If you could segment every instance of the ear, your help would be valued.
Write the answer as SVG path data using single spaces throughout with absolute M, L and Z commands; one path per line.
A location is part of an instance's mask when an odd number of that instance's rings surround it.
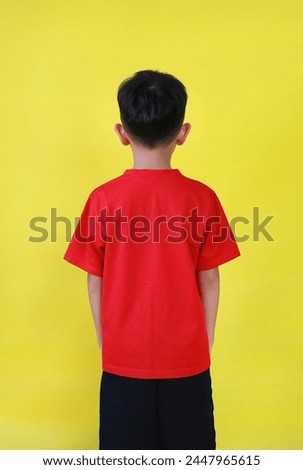
M 124 129 L 122 125 L 123 124 L 118 123 L 114 125 L 114 130 L 118 136 L 120 140 L 123 145 L 129 145 L 130 143 L 130 142 Z
M 176 138 L 176 145 L 182 145 L 185 141 L 191 129 L 191 124 L 189 123 L 184 123 L 181 128 Z

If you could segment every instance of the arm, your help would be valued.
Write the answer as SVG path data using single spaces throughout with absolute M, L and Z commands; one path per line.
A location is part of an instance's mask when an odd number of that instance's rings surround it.
M 215 333 L 215 326 L 216 320 L 219 301 L 220 282 L 219 273 L 219 268 L 217 267 L 212 269 L 206 270 L 198 270 L 198 284 L 201 298 L 204 308 L 206 320 L 206 324 L 209 343 L 209 348 L 210 354 L 213 345 Z
M 101 305 L 102 283 L 102 277 L 96 276 L 88 273 L 87 279 L 87 283 L 89 299 L 92 313 L 95 326 L 97 339 L 100 350 L 102 347 L 102 338 L 101 333 L 102 329 L 101 316 Z

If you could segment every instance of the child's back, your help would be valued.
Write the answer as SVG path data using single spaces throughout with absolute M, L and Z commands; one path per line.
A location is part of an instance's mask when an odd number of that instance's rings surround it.
M 94 226 L 95 240 L 88 243 L 72 243 L 64 259 L 71 262 L 78 260 L 78 265 L 92 274 L 103 277 L 102 288 L 102 346 L 103 370 L 130 377 L 145 378 L 173 378 L 189 376 L 206 370 L 210 365 L 205 317 L 196 274 L 196 270 L 208 270 L 235 257 L 238 251 L 223 210 L 214 191 L 201 182 L 186 177 L 177 169 L 128 169 L 120 176 L 96 188 L 90 195 L 81 219 L 84 233 L 89 217 L 96 222 Z M 213 239 L 221 234 L 221 242 Z M 204 233 L 204 244 L 200 241 Z M 205 233 L 205 227 L 211 230 Z

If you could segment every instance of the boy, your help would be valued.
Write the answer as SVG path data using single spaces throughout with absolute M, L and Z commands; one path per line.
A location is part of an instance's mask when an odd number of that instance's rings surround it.
M 100 391 L 100 416 L 99 449 L 216 449 L 216 444 L 210 371 L 210 355 L 213 342 L 219 295 L 219 275 L 218 266 L 240 255 L 237 245 L 225 214 L 216 193 L 203 183 L 187 177 L 169 164 L 176 145 L 183 145 L 190 130 L 190 123 L 183 123 L 188 94 L 183 84 L 172 75 L 151 70 L 142 70 L 122 82 L 118 91 L 118 100 L 121 122 L 113 127 L 123 145 L 131 145 L 135 165 L 119 176 L 99 186 L 90 193 L 64 259 L 88 272 L 88 291 L 99 346 L 102 353 L 102 373 Z

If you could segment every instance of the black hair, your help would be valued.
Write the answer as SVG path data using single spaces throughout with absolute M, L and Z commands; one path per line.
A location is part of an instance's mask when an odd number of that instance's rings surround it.
M 151 149 L 161 145 L 170 143 L 177 135 L 182 126 L 184 117 L 187 100 L 187 94 L 185 86 L 176 78 L 173 75 L 153 70 L 143 70 L 137 72 L 132 76 L 124 80 L 119 86 L 117 96 L 120 112 L 120 116 L 122 124 L 130 138 Z

